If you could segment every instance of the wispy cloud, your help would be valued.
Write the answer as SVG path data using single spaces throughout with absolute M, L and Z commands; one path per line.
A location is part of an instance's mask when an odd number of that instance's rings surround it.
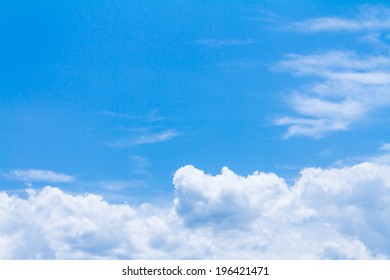
M 387 70 L 390 64 L 390 59 L 387 55 L 364 56 L 359 56 L 353 51 L 328 51 L 322 53 L 306 55 L 290 54 L 286 56 L 286 59 L 278 64 L 276 68 L 285 69 L 293 69 L 297 75 L 308 75 L 312 74 L 322 76 L 326 76 L 330 73 L 336 73 L 342 71 L 351 72 L 355 71 L 359 73 L 365 73 L 362 71 L 367 71 L 380 69 Z
M 136 155 L 132 155 L 134 156 L 130 156 L 130 160 L 131 160 L 134 166 L 133 171 L 136 174 L 145 175 L 149 174 L 146 169 L 149 164 L 149 160 L 146 158 L 142 156 Z
M 154 122 L 159 121 L 164 119 L 164 117 L 160 115 L 158 110 L 154 109 L 155 110 L 152 110 L 145 115 L 134 115 L 109 111 L 101 111 L 100 114 L 103 115 L 113 117 L 126 119 L 133 120 L 137 120 L 149 122 Z
M 151 144 L 163 142 L 170 140 L 178 136 L 179 134 L 180 133 L 173 129 L 168 129 L 170 130 L 166 130 L 158 132 L 147 132 L 126 138 L 125 138 L 109 143 L 110 146 L 120 147 L 124 148 L 126 147 L 130 147 L 147 144 Z
M 254 40 L 250 39 L 241 39 L 231 38 L 229 39 L 205 39 L 196 41 L 197 44 L 211 47 L 215 47 L 234 46 L 238 46 L 254 44 L 255 42 Z
M 10 180 L 16 180 L 34 182 L 39 182 L 60 183 L 67 183 L 75 181 L 75 177 L 62 173 L 60 173 L 49 170 L 28 169 L 26 170 L 16 170 L 6 173 L 3 177 Z
M 379 164 L 390 164 L 390 143 L 386 143 L 379 147 L 379 152 L 375 155 L 365 158 L 365 160 Z
M 100 114 L 103 115 L 113 117 L 129 119 L 138 119 L 141 117 L 139 116 L 132 115 L 120 113 L 109 111 L 101 111 Z
M 107 111 L 102 111 L 101 114 L 114 118 L 123 119 L 122 126 L 118 130 L 126 133 L 128 136 L 123 137 L 123 136 L 107 144 L 108 146 L 124 148 L 147 144 L 153 144 L 167 141 L 177 137 L 180 133 L 174 129 L 164 129 L 164 123 L 167 119 L 160 114 L 158 110 L 151 110 L 145 115 L 133 115 Z M 160 122 L 157 126 L 156 122 Z
M 347 31 L 351 32 L 366 31 L 390 30 L 390 9 L 382 7 L 372 6 L 364 6 L 360 8 L 360 11 L 357 16 L 353 18 L 333 17 L 324 17 L 311 19 L 300 22 L 293 23 L 291 26 L 292 28 L 297 30 L 310 32 L 331 31 Z
M 316 32 L 325 31 L 329 32 L 338 31 L 359 32 L 360 40 L 372 42 L 372 47 L 377 47 L 371 53 L 359 54 L 353 51 L 324 51 L 320 53 L 299 55 L 295 54 L 288 55 L 286 59 L 277 65 L 277 69 L 289 70 L 294 74 L 306 79 L 302 88 L 293 90 L 288 102 L 294 114 L 289 116 L 283 116 L 274 120 L 274 125 L 288 125 L 287 138 L 296 135 L 303 135 L 316 138 L 321 137 L 332 131 L 347 130 L 353 125 L 368 117 L 370 113 L 378 109 L 390 106 L 390 61 L 387 52 L 382 56 L 378 49 L 390 49 L 387 43 L 380 38 L 387 37 L 386 32 L 390 30 L 390 9 L 379 6 L 367 6 L 360 6 L 360 12 L 351 18 L 343 17 L 326 17 L 316 18 L 294 23 L 289 26 L 300 31 Z
M 333 51 L 310 55 L 290 55 L 277 65 L 277 69 L 288 70 L 299 76 L 312 78 L 306 82 L 301 90 L 293 92 L 288 102 L 296 116 L 286 116 L 275 119 L 273 124 L 289 126 L 286 138 L 296 135 L 302 135 L 316 138 L 321 137 L 332 131 L 346 130 L 367 116 L 371 112 L 378 108 L 390 106 L 390 60 L 387 56 L 375 55 L 359 55 L 351 51 Z
M 372 162 L 370 163 L 389 165 L 390 163 L 390 143 L 386 143 L 382 145 L 381 145 L 375 153 L 366 154 L 349 157 L 337 160 L 338 161 L 334 162 L 334 166 L 336 166 L 340 167 L 350 165 L 354 165 L 360 162 Z
M 129 189 L 141 188 L 145 186 L 146 185 L 144 181 L 142 180 L 113 180 L 109 181 L 102 181 L 91 183 L 88 185 L 94 186 L 107 191 L 112 191 L 116 192 L 117 191 L 121 191 Z

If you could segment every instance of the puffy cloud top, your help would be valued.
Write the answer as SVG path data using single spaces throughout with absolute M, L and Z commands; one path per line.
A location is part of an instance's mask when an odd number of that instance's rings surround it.
M 261 219 L 274 219 L 297 218 L 310 214 L 304 212 L 294 199 L 294 193 L 290 192 L 287 185 L 283 179 L 272 173 L 262 173 L 256 172 L 252 175 L 246 177 L 238 176 L 226 167 L 222 168 L 222 174 L 214 176 L 208 175 L 192 166 L 185 166 L 177 171 L 173 181 L 176 189 L 175 208 L 177 212 L 189 225 L 200 223 L 224 224 L 229 223 L 234 227 L 242 226 L 252 220 Z

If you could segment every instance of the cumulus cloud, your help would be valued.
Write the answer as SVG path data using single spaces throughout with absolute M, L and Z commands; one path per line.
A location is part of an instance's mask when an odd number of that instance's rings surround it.
M 368 163 L 365 163 L 348 168 L 327 170 L 312 168 L 303 170 L 294 186 L 288 187 L 283 179 L 274 174 L 258 173 L 245 177 L 239 176 L 225 168 L 220 175 L 213 176 L 205 174 L 191 166 L 184 167 L 177 172 L 174 180 L 177 191 L 175 206 L 176 210 L 188 227 L 199 228 L 199 224 L 208 225 L 215 230 L 214 238 L 223 232 L 226 244 L 237 244 L 229 236 L 239 235 L 242 242 L 234 249 L 246 256 L 262 258 L 370 258 L 388 256 L 389 251 L 382 248 L 389 248 L 388 236 L 390 225 L 386 220 L 390 208 L 387 204 L 390 197 L 390 167 Z M 220 258 L 225 254 L 231 254 L 227 248 L 216 248 Z
M 285 181 L 274 174 L 259 173 L 257 172 L 246 178 L 238 176 L 226 167 L 223 168 L 221 175 L 212 176 L 206 174 L 192 166 L 187 166 L 177 171 L 174 178 L 174 184 L 176 187 L 175 209 L 188 225 L 196 225 L 199 223 L 207 223 L 237 227 L 246 226 L 247 222 L 254 218 L 262 217 L 276 221 L 284 219 L 297 220 L 310 216 L 310 210 L 306 213 L 304 209 L 293 203 L 292 198 L 288 195 L 289 191 Z M 294 216 L 284 215 L 288 212 Z
M 166 222 L 154 214 L 154 210 L 146 205 L 142 205 L 137 210 L 127 205 L 111 205 L 104 201 L 102 197 L 90 194 L 77 196 L 67 195 L 57 188 L 47 187 L 40 192 L 29 191 L 29 196 L 27 200 L 22 199 L 2 193 L 0 197 L 0 221 L 1 225 L 0 234 L 2 246 L 0 257 L 4 259 L 31 258 L 79 259 L 130 258 L 137 258 L 147 255 L 154 256 L 152 246 L 146 246 L 155 236 L 156 232 L 163 233 Z
M 332 131 L 348 130 L 353 125 L 366 118 L 372 112 L 380 108 L 390 106 L 390 76 L 388 72 L 390 68 L 390 61 L 387 56 L 377 55 L 359 55 L 352 51 L 331 51 L 318 54 L 304 55 L 290 55 L 283 61 L 278 64 L 277 69 L 289 70 L 299 76 L 314 78 L 314 80 L 305 84 L 301 90 L 293 92 L 288 102 L 296 116 L 283 116 L 274 120 L 274 124 L 288 126 L 286 137 L 301 135 L 317 138 L 321 137 Z
M 77 195 L 66 194 L 58 188 L 46 187 L 40 191 L 29 190 L 27 199 L 9 195 L 4 192 L 0 193 L 0 259 L 7 259 L 187 259 L 223 259 L 227 258 L 248 259 L 365 259 L 390 257 L 390 221 L 390 166 L 370 163 L 364 163 L 350 167 L 337 169 L 308 168 L 301 171 L 301 176 L 293 186 L 288 186 L 284 179 L 272 173 L 256 172 L 248 176 L 240 176 L 225 167 L 219 175 L 210 175 L 192 166 L 181 167 L 174 175 L 175 196 L 171 207 L 160 207 L 149 204 L 134 206 L 126 204 L 109 204 L 101 197 L 93 194 Z
M 33 182 L 37 182 L 62 183 L 73 182 L 76 178 L 73 176 L 62 173 L 56 172 L 50 170 L 28 169 L 26 170 L 15 170 L 8 173 L 4 175 L 5 178 L 13 180 L 19 180 Z

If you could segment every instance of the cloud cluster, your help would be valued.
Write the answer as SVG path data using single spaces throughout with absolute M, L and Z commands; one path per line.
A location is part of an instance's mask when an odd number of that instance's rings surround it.
M 353 18 L 342 18 L 336 17 L 316 18 L 292 24 L 294 30 L 316 33 L 321 31 L 334 32 L 358 32 L 360 41 L 370 42 L 371 52 L 360 53 L 348 50 L 325 50 L 315 54 L 288 55 L 286 59 L 278 64 L 276 68 L 289 71 L 293 74 L 307 79 L 300 90 L 293 90 L 288 102 L 294 115 L 280 117 L 274 120 L 275 125 L 289 126 L 285 138 L 300 135 L 316 138 L 322 137 L 330 132 L 348 130 L 355 124 L 367 119 L 370 114 L 378 109 L 390 106 L 390 61 L 388 57 L 388 34 L 386 34 L 390 28 L 390 9 L 374 6 L 363 6 L 357 16 Z
M 390 221 L 390 166 L 370 163 L 364 163 L 347 168 L 337 169 L 308 168 L 302 171 L 294 186 L 288 186 L 284 180 L 275 174 L 257 172 L 245 177 L 236 174 L 227 168 L 223 168 L 221 174 L 213 176 L 191 166 L 180 168 L 174 175 L 175 196 L 171 207 L 164 208 L 146 204 L 137 206 L 108 204 L 102 197 L 93 194 L 79 195 L 67 194 L 56 188 L 46 187 L 38 192 L 30 190 L 26 199 L 0 192 L 0 259 L 34 259 L 38 258 L 61 259 L 220 259 L 228 258 L 245 259 L 257 258 L 276 259 L 365 259 L 390 257 Z
M 314 78 L 314 82 L 307 84 L 301 91 L 293 93 L 289 102 L 291 107 L 298 117 L 282 117 L 274 120 L 275 125 L 289 125 L 286 136 L 303 135 L 316 138 L 321 137 L 330 132 L 350 129 L 351 125 L 364 119 L 371 112 L 380 108 L 390 106 L 390 60 L 387 56 L 377 55 L 369 55 L 363 56 L 351 51 L 332 51 L 313 55 L 289 55 L 286 60 L 279 63 L 278 68 L 292 70 L 296 75 Z

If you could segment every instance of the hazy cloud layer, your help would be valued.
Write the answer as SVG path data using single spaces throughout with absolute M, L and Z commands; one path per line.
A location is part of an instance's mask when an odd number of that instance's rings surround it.
M 46 182 L 53 183 L 55 182 L 60 183 L 73 182 L 76 178 L 73 176 L 62 173 L 56 172 L 49 170 L 29 169 L 25 169 L 27 170 L 14 170 L 4 175 L 5 179 L 16 180 L 26 181 L 33 182 Z
M 80 195 L 69 195 L 56 188 L 48 187 L 38 192 L 29 190 L 27 200 L 0 192 L 0 259 L 33 259 L 37 258 L 76 259 L 125 259 L 198 258 L 202 259 L 225 258 L 244 258 L 348 259 L 390 258 L 390 221 L 390 166 L 370 163 L 363 163 L 348 168 L 336 169 L 307 168 L 302 171 L 294 186 L 288 186 L 283 179 L 274 174 L 257 172 L 245 177 L 236 174 L 227 168 L 223 168 L 221 174 L 213 176 L 191 166 L 186 166 L 178 170 L 174 176 L 175 196 L 171 207 L 163 208 L 147 204 L 137 206 L 108 204 L 101 197 L 92 194 Z
M 366 6 L 361 6 L 360 10 L 355 17 L 351 18 L 335 17 L 324 17 L 311 19 L 296 23 L 292 24 L 292 28 L 302 31 L 312 32 L 329 31 L 347 31 L 351 32 L 366 31 L 390 30 L 390 9 L 384 7 L 376 6 Z

